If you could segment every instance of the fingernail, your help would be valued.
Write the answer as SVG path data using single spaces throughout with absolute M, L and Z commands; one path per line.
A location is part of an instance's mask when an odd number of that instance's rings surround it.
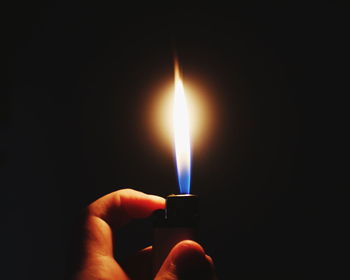
M 205 256 L 211 265 L 214 265 L 213 259 L 208 255 Z
M 174 261 L 176 272 L 177 278 L 183 280 L 192 279 L 212 279 L 213 275 L 213 269 L 209 259 L 206 257 L 205 253 L 193 248 L 189 248 L 186 252 L 178 256 Z

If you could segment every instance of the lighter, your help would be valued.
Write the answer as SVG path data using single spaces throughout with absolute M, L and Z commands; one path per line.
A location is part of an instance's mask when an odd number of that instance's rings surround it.
M 198 236 L 199 209 L 198 204 L 198 196 L 191 194 L 183 194 L 175 195 L 173 194 L 166 197 L 166 206 L 165 210 L 156 210 L 153 214 L 154 230 L 153 253 L 153 270 L 154 276 L 158 272 L 163 262 L 172 248 L 179 242 L 183 240 L 197 240 Z

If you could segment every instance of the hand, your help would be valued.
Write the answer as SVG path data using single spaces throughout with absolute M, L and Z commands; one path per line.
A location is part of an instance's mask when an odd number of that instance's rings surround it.
M 161 209 L 165 207 L 165 200 L 159 196 L 149 195 L 130 189 L 124 189 L 109 194 L 97 200 L 88 206 L 82 229 L 82 235 L 80 238 L 82 245 L 79 250 L 79 267 L 76 267 L 73 279 L 78 280 L 96 280 L 107 279 L 130 280 L 152 279 L 152 247 L 148 247 L 142 250 L 125 264 L 120 264 L 114 259 L 113 249 L 115 245 L 113 238 L 118 229 L 133 219 L 148 217 L 155 209 Z M 203 249 L 198 243 L 189 240 L 180 242 L 172 249 L 155 278 L 157 280 L 196 279 L 213 279 L 213 263 L 210 257 L 206 255 Z

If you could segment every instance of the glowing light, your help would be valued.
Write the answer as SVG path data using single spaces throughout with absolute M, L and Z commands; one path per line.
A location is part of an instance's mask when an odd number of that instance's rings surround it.
M 173 115 L 173 126 L 174 140 L 176 160 L 178 179 L 180 191 L 181 194 L 186 194 L 190 192 L 191 168 L 191 162 L 190 125 L 189 115 L 187 102 L 184 87 L 179 68 L 177 61 L 175 64 L 175 83 L 174 92 Z

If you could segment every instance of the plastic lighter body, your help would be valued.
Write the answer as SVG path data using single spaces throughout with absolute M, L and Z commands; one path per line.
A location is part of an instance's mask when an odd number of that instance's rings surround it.
M 169 195 L 166 199 L 166 206 L 165 210 L 157 210 L 153 213 L 154 229 L 153 254 L 153 270 L 154 276 L 158 272 L 163 262 L 172 248 L 181 241 L 186 240 L 198 240 L 198 224 L 199 220 L 198 201 L 197 195 L 187 194 L 185 195 Z

